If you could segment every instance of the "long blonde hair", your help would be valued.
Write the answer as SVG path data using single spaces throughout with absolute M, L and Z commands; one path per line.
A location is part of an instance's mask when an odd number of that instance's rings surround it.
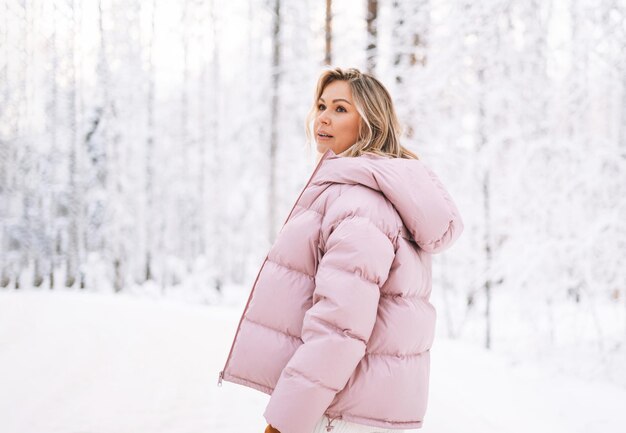
M 312 139 L 312 127 L 318 108 L 318 102 L 326 86 L 335 80 L 346 81 L 350 86 L 356 109 L 361 118 L 361 124 L 357 141 L 350 147 L 340 154 L 341 156 L 354 157 L 367 153 L 371 153 L 387 157 L 414 159 L 420 159 L 417 155 L 400 144 L 400 126 L 390 94 L 381 82 L 371 74 L 363 73 L 355 68 L 343 69 L 336 67 L 324 70 L 318 79 L 313 104 L 306 118 L 305 130 L 308 145 L 310 146 Z

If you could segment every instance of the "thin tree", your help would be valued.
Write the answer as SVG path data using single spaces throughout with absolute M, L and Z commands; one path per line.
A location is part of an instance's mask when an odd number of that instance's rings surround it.
M 79 276 L 79 267 L 81 260 L 80 248 L 81 200 L 81 194 L 78 176 L 78 162 L 77 123 L 76 118 L 77 114 L 76 99 L 77 86 L 75 60 L 76 62 L 76 6 L 73 0 L 68 0 L 67 4 L 69 24 L 69 33 L 66 40 L 67 50 L 66 66 L 65 70 L 68 75 L 68 90 L 65 98 L 68 130 L 69 160 L 68 164 L 69 180 L 69 206 L 68 249 L 66 253 L 66 270 L 65 287 L 72 287 Z
M 277 193 L 276 182 L 277 174 L 276 169 L 278 142 L 277 132 L 278 128 L 278 113 L 280 101 L 281 61 L 281 28 L 280 24 L 281 18 L 281 0 L 274 0 L 272 30 L 272 41 L 271 104 L 269 156 L 269 195 L 268 199 L 269 223 L 269 240 L 272 244 L 275 238 L 277 219 L 276 213 L 277 201 Z
M 9 9 L 7 1 L 4 1 L 2 5 L 2 13 L 0 13 L 2 24 L 0 27 L 0 127 L 5 131 L 8 127 L 8 123 L 6 112 L 10 98 L 10 94 L 9 75 L 8 71 L 9 65 Z M 0 208 L 0 222 L 2 222 L 2 227 L 6 227 L 7 212 L 4 203 L 8 203 L 8 198 L 10 194 L 9 185 L 8 169 L 11 164 L 10 140 L 0 134 L 0 203 L 4 204 Z M 4 229 L 0 231 L 0 287 L 7 287 L 10 283 L 10 276 L 8 258 L 8 240 Z
M 146 103 L 147 107 L 146 153 L 145 160 L 145 215 L 153 215 L 155 190 L 154 180 L 155 164 L 154 158 L 155 148 L 155 75 L 154 50 L 156 11 L 156 0 L 152 0 L 150 10 L 150 27 L 147 45 L 148 68 L 147 99 Z M 154 230 L 155 224 L 150 221 L 147 217 L 144 225 L 145 235 L 145 280 L 152 280 L 154 277 L 152 269 L 152 264 L 155 239 Z
M 325 32 L 324 30 L 325 38 L 325 53 L 324 62 L 327 66 L 332 64 L 332 0 L 326 0 L 325 19 Z
M 378 53 L 378 33 L 377 29 L 378 11 L 378 0 L 367 0 L 367 14 L 366 18 L 367 28 L 366 64 L 366 69 L 368 73 L 375 73 Z
M 58 141 L 58 127 L 59 113 L 57 101 L 59 93 L 58 82 L 57 78 L 59 69 L 57 31 L 57 9 L 56 2 L 53 2 L 51 17 L 52 33 L 50 37 L 46 42 L 48 55 L 50 60 L 50 71 L 49 78 L 46 82 L 49 86 L 49 91 L 47 95 L 45 110 L 46 116 L 46 134 L 49 138 L 50 142 L 50 154 L 55 155 L 59 154 Z M 54 273 L 57 265 L 61 262 L 60 246 L 57 241 L 60 235 L 57 225 L 58 218 L 57 209 L 53 206 L 49 206 L 43 214 L 43 217 L 49 227 L 46 231 L 47 241 L 47 250 L 50 254 L 48 276 L 50 290 L 54 289 L 55 285 Z M 54 170 L 50 167 L 48 172 L 43 177 L 43 182 L 48 183 L 52 183 Z M 55 159 L 51 158 L 50 164 L 55 165 Z
M 210 110 L 210 126 L 208 130 L 212 132 L 206 136 L 206 143 L 211 150 L 208 160 L 202 158 L 207 169 L 202 169 L 202 184 L 205 185 L 204 174 L 207 170 L 211 177 L 211 187 L 206 194 L 210 193 L 210 200 L 203 200 L 203 204 L 210 203 L 211 207 L 211 214 L 210 223 L 203 225 L 210 227 L 207 239 L 211 238 L 211 262 L 215 268 L 214 287 L 220 293 L 226 272 L 225 268 L 226 258 L 223 253 L 226 245 L 224 229 L 224 220 L 221 216 L 223 209 L 223 167 L 219 145 L 219 140 L 221 129 L 219 119 L 220 110 Z M 221 79 L 220 70 L 221 57 L 220 44 L 220 39 L 218 31 L 218 18 L 215 0 L 210 1 L 210 20 L 212 53 L 210 61 L 210 94 L 207 100 L 214 106 L 219 106 L 220 98 L 220 83 Z M 248 83 L 254 82 L 253 76 L 254 70 L 248 67 Z M 249 3 L 249 23 L 254 22 L 252 7 Z M 246 26 L 248 31 L 248 42 L 252 42 L 251 26 Z

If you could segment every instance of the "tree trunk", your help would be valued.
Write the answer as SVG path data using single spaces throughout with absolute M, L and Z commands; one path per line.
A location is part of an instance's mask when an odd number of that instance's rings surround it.
M 326 0 L 325 21 L 325 55 L 324 62 L 327 66 L 332 64 L 332 0 Z
M 281 39 L 280 26 L 281 14 L 280 10 L 281 0 L 274 0 L 273 28 L 272 33 L 272 77 L 271 88 L 272 96 L 271 100 L 270 137 L 269 168 L 269 195 L 268 202 L 269 216 L 268 220 L 269 224 L 269 243 L 273 244 L 276 234 L 276 229 L 277 220 L 276 216 L 277 200 L 276 179 L 277 175 L 276 170 L 276 163 L 278 146 L 277 137 L 278 124 L 279 120 L 278 115 L 280 100 L 281 62 Z
M 66 272 L 65 287 L 72 287 L 78 278 L 80 258 L 80 213 L 80 189 L 78 175 L 77 125 L 76 118 L 77 113 L 76 102 L 76 75 L 75 60 L 76 56 L 75 37 L 76 28 L 75 23 L 75 7 L 74 0 L 67 0 L 70 11 L 70 32 L 68 44 L 69 48 L 68 52 L 67 69 L 69 76 L 69 90 L 67 96 L 67 101 L 69 160 L 68 170 L 69 174 L 69 189 L 70 193 L 69 206 L 68 249 L 66 259 Z
M 147 100 L 147 125 L 146 146 L 145 169 L 145 207 L 144 214 L 146 217 L 144 222 L 145 238 L 145 281 L 152 280 L 154 277 L 152 269 L 152 264 L 155 238 L 154 233 L 155 222 L 149 217 L 157 213 L 153 212 L 154 206 L 154 181 L 155 127 L 155 76 L 154 53 L 156 0 L 152 0 L 151 4 L 150 23 L 150 32 L 147 46 L 148 54 L 148 77 Z
M 366 19 L 367 25 L 367 35 L 366 58 L 366 71 L 371 74 L 375 73 L 378 54 L 378 34 L 377 30 L 378 8 L 378 0 L 367 0 L 367 15 Z

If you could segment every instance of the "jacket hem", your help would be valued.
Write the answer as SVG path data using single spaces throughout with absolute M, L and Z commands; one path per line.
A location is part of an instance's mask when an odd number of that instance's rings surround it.
M 344 421 L 358 423 L 358 424 L 367 425 L 375 427 L 398 429 L 418 429 L 423 427 L 423 420 L 411 421 L 392 421 L 381 419 L 367 417 L 345 413 L 339 414 L 325 413 L 324 415 L 331 419 L 336 419 L 338 418 Z
M 271 395 L 274 389 L 266 386 L 231 374 L 224 371 L 223 379 L 222 380 L 246 386 L 257 390 L 269 395 Z
M 415 421 L 392 421 L 355 415 L 347 413 L 333 413 L 327 412 L 323 415 L 335 420 L 338 418 L 350 422 L 384 428 L 407 429 L 418 429 L 423 427 L 423 421 L 419 420 Z M 269 395 L 271 395 L 274 389 L 270 387 L 233 375 L 225 371 L 222 380 L 246 386 L 257 390 Z

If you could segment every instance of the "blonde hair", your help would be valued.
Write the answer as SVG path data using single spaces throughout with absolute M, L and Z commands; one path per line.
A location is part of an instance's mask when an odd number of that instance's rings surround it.
M 341 156 L 356 157 L 366 153 L 371 153 L 387 157 L 414 159 L 420 159 L 417 155 L 400 144 L 400 126 L 390 94 L 380 81 L 370 74 L 361 72 L 355 68 L 343 69 L 337 67 L 324 70 L 318 79 L 314 97 L 313 105 L 306 117 L 305 131 L 308 145 L 310 146 L 312 139 L 312 127 L 318 108 L 318 102 L 326 86 L 335 80 L 345 81 L 349 84 L 356 109 L 362 119 L 357 140 L 354 144 L 340 154 Z

